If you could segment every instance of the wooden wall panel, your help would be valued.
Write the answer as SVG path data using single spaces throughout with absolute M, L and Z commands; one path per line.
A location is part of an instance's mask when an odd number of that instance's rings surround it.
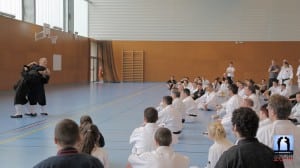
M 83 82 L 87 82 L 89 79 L 89 54 L 90 56 L 89 42 L 89 38 L 79 37 L 76 41 L 73 36 L 74 35 L 64 32 L 51 30 L 51 35 L 57 35 L 58 39 L 56 44 L 52 44 L 50 39 L 43 39 L 38 41 L 34 41 L 34 33 L 42 31 L 42 27 L 35 25 L 19 21 L 10 19 L 4 17 L 0 17 L 0 81 L 0 90 L 6 90 L 11 89 L 13 84 L 20 78 L 20 71 L 23 65 L 33 61 L 38 61 L 38 58 L 43 57 L 48 58 L 48 66 L 51 71 L 51 75 L 50 84 L 59 84 Z M 52 60 L 53 54 L 62 54 L 62 71 L 52 71 Z
M 144 50 L 145 56 L 144 58 L 145 62 L 145 81 L 153 82 L 160 81 L 166 81 L 172 73 L 178 79 L 184 76 L 188 76 L 192 79 L 197 76 L 206 76 L 209 80 L 213 80 L 215 77 L 220 76 L 224 73 L 229 61 L 233 61 L 236 69 L 236 79 L 245 80 L 243 79 L 252 78 L 259 82 L 264 78 L 268 78 L 267 70 L 272 59 L 276 60 L 278 64 L 282 65 L 282 59 L 287 59 L 293 65 L 295 74 L 298 64 L 298 60 L 300 57 L 300 42 L 246 42 L 238 44 L 234 42 L 186 42 L 154 41 L 113 41 L 113 49 L 115 61 L 117 68 L 118 76 L 122 79 L 121 72 L 122 68 L 121 64 L 122 56 L 122 50 Z

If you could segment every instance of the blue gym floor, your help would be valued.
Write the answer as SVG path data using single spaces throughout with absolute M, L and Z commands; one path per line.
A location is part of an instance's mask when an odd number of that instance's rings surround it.
M 43 116 L 39 115 L 34 118 L 24 116 L 20 119 L 12 119 L 8 116 L 14 114 L 13 99 L 14 91 L 0 91 L 0 159 L 1 167 L 6 168 L 30 168 L 42 160 L 50 156 L 56 155 L 57 150 L 54 141 L 53 133 L 56 122 L 64 118 L 70 118 L 79 123 L 80 116 L 86 114 L 91 116 L 95 124 L 99 127 L 105 138 L 106 143 L 105 148 L 109 154 L 110 168 L 125 168 L 131 149 L 131 145 L 129 145 L 129 137 L 134 128 L 138 127 L 143 121 L 143 111 L 146 107 L 157 106 L 164 95 L 170 95 L 164 83 L 94 83 L 90 84 L 84 84 L 51 86 L 46 88 L 47 104 L 47 110 L 50 116 Z M 195 166 L 204 167 L 207 161 L 208 149 L 212 142 L 206 137 L 201 134 L 206 130 L 207 124 L 211 121 L 210 117 L 213 112 L 207 112 L 201 111 L 197 121 L 193 123 L 186 123 L 178 144 L 174 145 L 176 151 L 188 156 L 190 159 L 190 166 Z

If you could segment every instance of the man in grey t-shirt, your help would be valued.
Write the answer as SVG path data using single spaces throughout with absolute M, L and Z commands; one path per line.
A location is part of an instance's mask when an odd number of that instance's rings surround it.
M 268 70 L 269 74 L 269 81 L 268 88 L 272 87 L 272 82 L 278 79 L 277 78 L 277 77 L 280 70 L 280 67 L 277 65 L 276 64 L 274 60 L 273 61 L 272 59 L 271 64 Z

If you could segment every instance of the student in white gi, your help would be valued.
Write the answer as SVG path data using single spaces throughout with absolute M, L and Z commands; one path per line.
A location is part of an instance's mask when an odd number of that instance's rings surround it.
M 176 111 L 180 113 L 182 116 L 182 121 L 184 124 L 185 120 L 186 114 L 185 108 L 185 105 L 184 104 L 180 98 L 180 92 L 178 90 L 174 89 L 172 89 L 171 93 L 172 99 L 173 97 L 172 105 Z
M 229 100 L 221 105 L 218 105 L 217 108 L 217 116 L 221 116 L 224 112 L 226 114 L 222 117 L 221 122 L 225 129 L 227 133 L 229 133 L 231 128 L 231 121 L 232 113 L 233 111 L 241 106 L 243 100 L 238 94 L 237 96 L 238 88 L 235 84 L 230 84 L 228 90 L 229 88 L 229 96 L 230 96 Z
M 158 112 L 158 121 L 156 122 L 159 126 L 167 128 L 171 130 L 174 136 L 173 137 L 173 144 L 176 144 L 178 140 L 178 136 L 181 132 L 183 127 L 182 122 L 182 114 L 181 114 L 173 108 L 172 103 L 172 97 L 170 96 L 164 96 L 162 101 L 163 103 L 163 108 L 162 110 Z
M 272 121 L 270 120 L 267 108 L 267 104 L 265 104 L 261 106 L 259 114 L 260 121 L 259 122 L 259 128 L 261 128 L 272 123 Z
M 296 122 L 300 122 L 300 92 L 297 92 L 296 95 L 296 100 L 297 102 L 292 109 L 291 112 L 290 118 L 295 119 L 298 121 Z
M 271 120 L 273 123 L 259 129 L 257 133 L 257 136 L 258 140 L 271 148 L 273 148 L 273 139 L 274 135 L 293 135 L 294 139 L 294 151 L 293 160 L 288 160 L 284 161 L 285 168 L 298 168 L 300 164 L 300 148 L 299 144 L 300 138 L 300 128 L 295 126 L 288 118 L 290 116 L 291 110 L 291 104 L 289 100 L 285 97 L 280 95 L 272 95 L 269 100 L 268 102 L 268 106 L 269 116 Z
M 207 110 L 205 111 L 210 110 L 215 110 L 215 106 L 217 105 L 217 99 L 216 101 L 217 96 L 215 92 L 212 84 L 208 84 L 205 90 L 205 94 L 199 98 L 195 101 L 197 105 L 197 106 L 198 109 Z
M 235 68 L 233 66 L 233 62 L 230 62 L 229 65 L 226 70 L 226 74 L 228 81 L 229 84 L 232 84 L 233 82 L 234 75 L 235 71 Z
M 152 107 L 149 107 L 144 110 L 144 122 L 143 126 L 136 128 L 132 133 L 130 137 L 129 143 L 132 144 L 133 144 L 132 153 L 132 154 L 136 154 L 138 155 L 144 152 L 149 152 L 155 149 L 156 147 L 154 139 L 154 135 L 156 131 L 159 127 L 156 123 L 156 122 L 158 119 L 158 113 L 156 109 Z
M 288 98 L 289 98 L 290 94 L 291 94 L 290 89 L 290 87 L 286 87 L 286 84 L 282 83 L 284 84 L 281 84 L 280 89 L 281 87 L 279 94 Z
M 256 90 L 254 85 L 248 85 L 250 86 L 246 86 L 245 89 L 245 93 L 247 97 L 248 98 L 252 99 L 253 103 L 254 103 L 253 108 L 253 109 L 258 115 L 260 108 L 260 102 L 258 96 L 256 94 Z
M 300 64 L 299 65 L 297 69 L 296 75 L 298 79 L 297 81 L 298 85 L 298 89 L 300 89 Z M 300 59 L 297 61 L 300 63 Z
M 288 86 L 286 87 L 291 87 L 291 79 L 293 79 L 293 69 L 291 65 L 285 60 L 283 62 L 283 66 L 282 66 L 280 71 L 277 77 L 277 79 L 281 82 L 279 82 L 280 84 L 284 83 Z
M 229 80 L 225 78 L 222 80 L 222 82 L 218 91 L 219 92 L 217 92 L 219 96 L 227 97 L 228 96 L 228 92 Z
M 155 140 L 157 145 L 157 149 L 151 152 L 147 152 L 140 155 L 130 155 L 129 159 L 128 160 L 132 168 L 188 168 L 189 164 L 189 158 L 185 156 L 175 152 L 173 150 L 170 146 L 172 141 L 172 134 L 170 130 L 166 128 L 160 128 L 156 131 L 155 136 Z
M 194 121 L 198 114 L 198 112 L 197 105 L 193 99 L 190 95 L 190 93 L 189 89 L 184 89 L 181 95 L 181 97 L 185 106 L 187 116 L 186 117 L 187 121 L 192 122 L 190 121 Z
M 224 154 L 222 153 L 234 145 L 226 138 L 226 133 L 224 128 L 220 122 L 214 122 L 208 125 L 208 137 L 215 142 L 214 143 L 212 146 L 210 146 L 208 154 L 208 163 L 206 167 L 207 168 L 214 168 L 221 155 Z
M 238 87 L 238 95 L 242 98 L 246 98 L 244 86 L 246 85 L 242 82 L 241 81 L 237 81 L 236 84 Z
M 281 87 L 280 86 L 278 83 L 278 80 L 276 79 L 274 79 L 272 83 L 272 85 L 269 89 L 265 91 L 263 95 L 268 99 L 269 97 L 275 94 L 280 94 Z
M 252 99 L 248 98 L 244 98 L 242 102 L 241 107 L 247 107 L 252 109 L 253 110 L 254 103 Z

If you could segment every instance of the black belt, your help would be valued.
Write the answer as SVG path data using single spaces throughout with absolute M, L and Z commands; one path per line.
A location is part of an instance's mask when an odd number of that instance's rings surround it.
M 291 78 L 285 78 L 287 79 L 282 79 L 283 82 L 290 79 Z
M 180 134 L 182 132 L 180 131 L 176 131 L 178 132 L 173 132 L 173 134 Z
M 188 115 L 193 117 L 197 117 L 197 115 L 195 114 L 188 114 Z

